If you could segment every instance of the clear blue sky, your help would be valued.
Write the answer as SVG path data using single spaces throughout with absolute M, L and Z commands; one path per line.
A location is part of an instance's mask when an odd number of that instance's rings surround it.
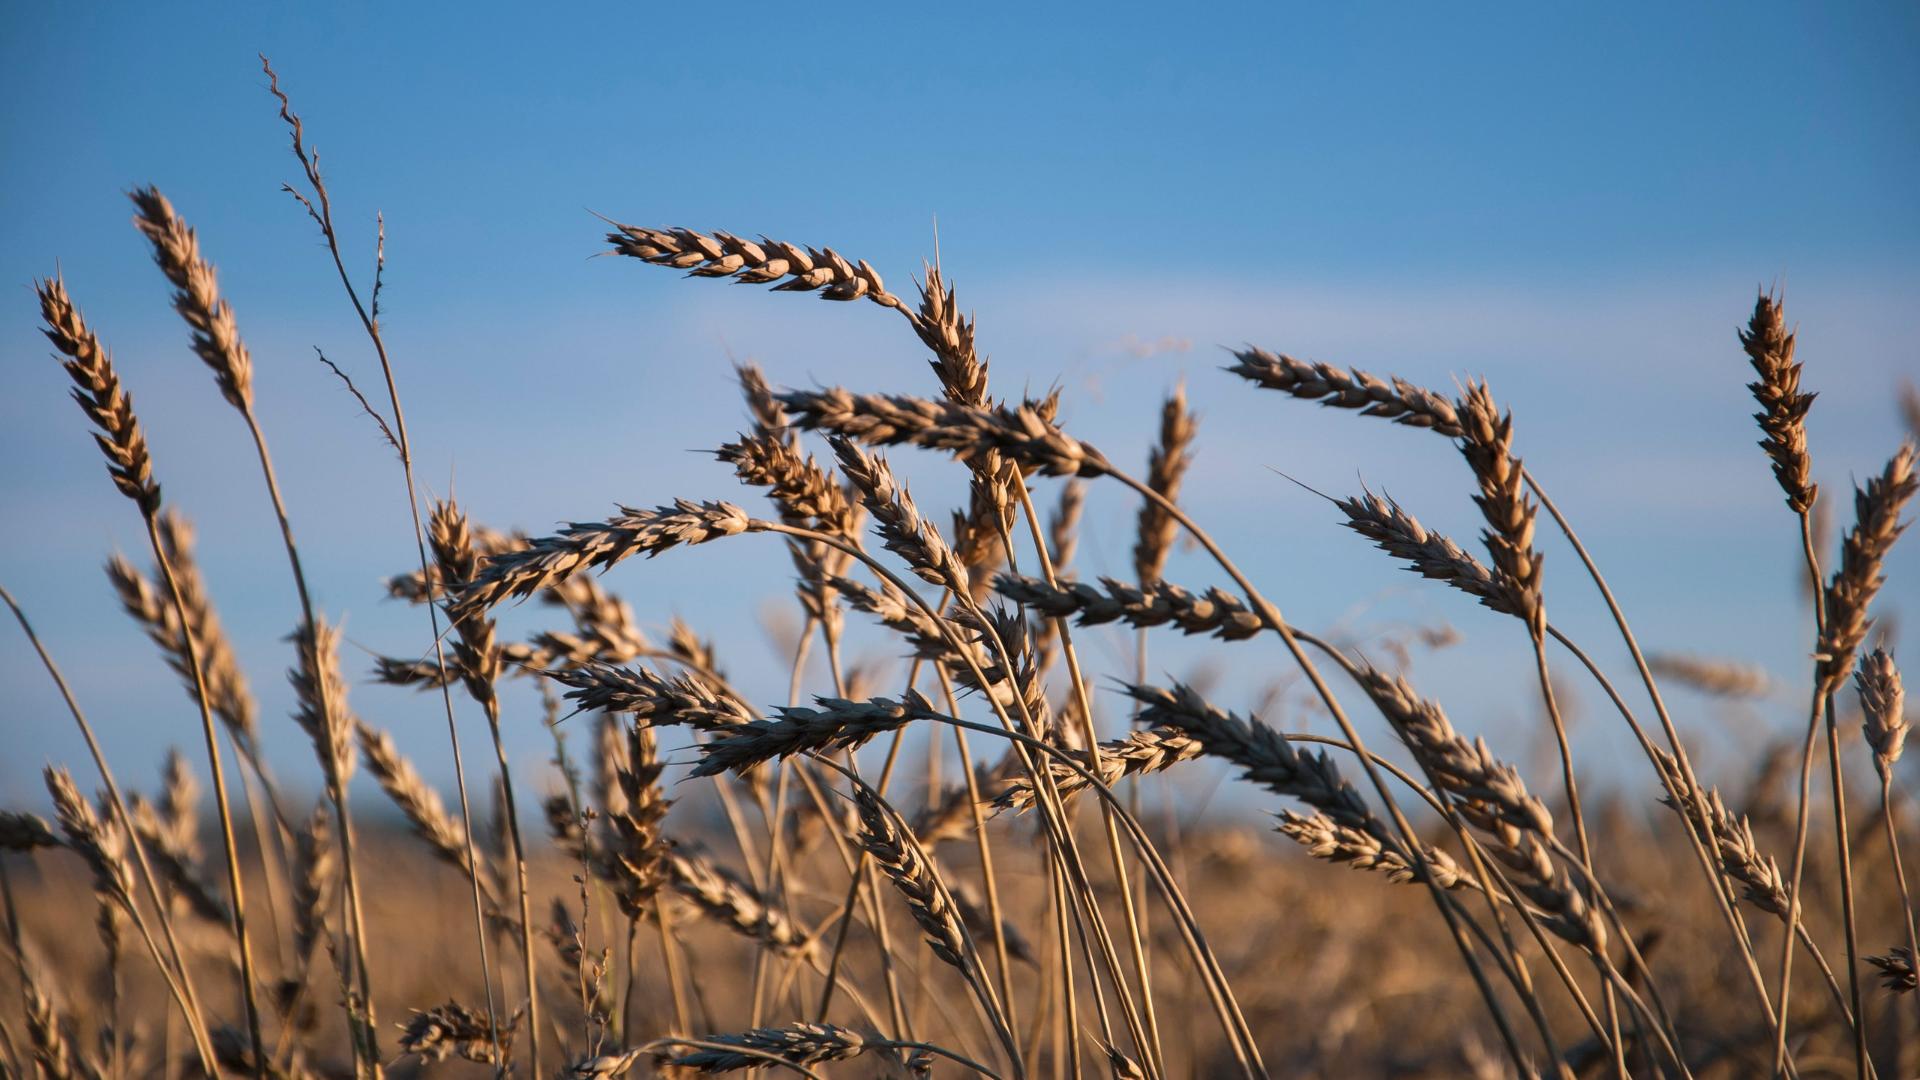
M 1792 588 L 1793 528 L 1757 448 L 1734 331 L 1759 285 L 1784 284 L 1809 370 L 1817 477 L 1844 511 L 1849 480 L 1877 470 L 1901 434 L 1890 390 L 1920 368 L 1920 16 L 1912 5 L 1613 5 L 1603 12 L 1517 6 L 1088 6 L 1077 11 L 792 5 L 610 5 L 576 7 L 348 5 L 7 5 L 0 17 L 0 278 L 13 305 L 0 321 L 0 576 L 29 607 L 131 776 L 196 731 L 191 711 L 150 647 L 117 611 L 99 566 L 112 547 L 140 555 L 137 516 L 112 490 L 35 326 L 30 282 L 59 266 L 135 392 L 168 496 L 200 523 L 210 578 L 262 701 L 267 738 L 284 773 L 306 768 L 283 686 L 294 600 L 242 429 L 192 354 L 129 216 L 124 190 L 155 182 L 199 230 L 256 358 L 258 393 L 320 599 L 360 647 L 420 652 L 425 621 L 381 599 L 377 580 L 413 557 L 397 470 L 313 355 L 317 345 L 369 384 L 375 373 L 308 221 L 277 187 L 297 174 L 254 54 L 271 55 L 319 147 L 358 271 L 370 269 L 374 211 L 389 222 L 388 324 L 426 486 L 458 493 L 480 519 L 533 529 L 677 496 L 752 498 L 702 455 L 741 425 L 726 357 L 756 356 L 780 382 L 929 390 L 913 338 L 886 312 L 722 286 L 592 255 L 602 227 L 588 212 L 836 245 L 904 285 L 935 247 L 973 309 L 1001 392 L 1062 384 L 1068 424 L 1123 460 L 1138 458 L 1156 397 L 1184 375 L 1205 418 L 1191 503 L 1299 622 L 1376 635 L 1400 621 L 1452 620 L 1467 642 L 1415 671 L 1469 729 L 1494 732 L 1520 757 L 1535 708 L 1516 674 L 1516 629 L 1400 573 L 1267 467 L 1344 494 L 1366 480 L 1465 542 L 1477 532 L 1463 467 L 1442 442 L 1253 392 L 1219 371 L 1223 344 L 1246 342 L 1439 384 L 1484 374 L 1518 414 L 1519 448 L 1585 530 L 1651 645 L 1744 657 L 1799 681 L 1809 634 Z M 785 690 L 757 619 L 788 573 L 776 547 L 748 540 L 618 569 L 608 580 L 657 625 L 677 610 L 720 638 L 743 682 L 774 703 Z M 33 801 L 43 760 L 82 761 L 79 740 L 16 632 L 0 629 L 0 802 Z M 354 703 L 444 779 L 433 702 L 357 685 Z M 1548 542 L 1549 609 L 1618 663 L 1568 551 Z M 1131 504 L 1108 491 L 1094 502 L 1084 572 L 1124 569 Z M 1273 648 L 1240 646 L 1220 696 L 1241 707 L 1284 659 Z M 1908 544 L 1887 592 L 1918 619 L 1920 560 Z M 532 770 L 547 745 L 521 696 L 512 749 Z M 952 470 L 926 461 L 914 473 L 932 505 L 953 492 Z M 1790 691 L 1734 719 L 1785 725 L 1799 698 Z M 1713 739 L 1718 707 L 1684 697 L 1691 728 Z M 1197 586 L 1218 578 L 1185 555 L 1169 576 Z M 1199 650 L 1169 641 L 1161 662 L 1184 672 Z M 1597 710 L 1581 739 L 1624 745 Z M 1122 643 L 1091 635 L 1097 656 L 1119 656 Z

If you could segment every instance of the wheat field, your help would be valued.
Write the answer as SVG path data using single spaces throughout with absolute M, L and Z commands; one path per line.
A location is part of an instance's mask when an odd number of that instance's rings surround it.
M 40 323 L 116 487 L 139 517 L 147 550 L 108 561 L 112 589 L 198 711 L 193 738 L 147 775 L 115 775 L 85 711 L 91 658 L 49 655 L 12 593 L 1 593 L 91 754 L 45 768 L 46 802 L 0 811 L 0 1064 L 17 1077 L 675 1076 L 757 1070 L 808 1076 L 1920 1077 L 1912 762 L 1889 603 L 1915 586 L 1883 580 L 1914 494 L 1920 398 L 1905 388 L 1905 425 L 1851 493 L 1819 490 L 1807 422 L 1822 371 L 1799 361 L 1783 293 L 1728 297 L 1727 373 L 1749 365 L 1760 469 L 1772 469 L 1802 561 L 1807 670 L 1772 673 L 1714 653 L 1646 651 L 1575 526 L 1579 495 L 1527 470 L 1528 407 L 1476 378 L 1444 389 L 1248 344 L 1138 424 L 1135 444 L 1092 446 L 1061 423 L 1061 392 L 1011 394 L 991 383 L 972 315 L 937 259 L 906 284 L 851 254 L 740 233 L 609 223 L 601 249 L 638 290 L 707 289 L 731 282 L 841 302 L 844 319 L 886 321 L 929 365 L 886 387 L 788 386 L 749 362 L 735 366 L 746 425 L 707 448 L 748 490 L 671 492 L 543 534 L 471 519 L 458 500 L 425 492 L 381 321 L 385 247 L 368 275 L 343 254 L 330 192 L 298 110 L 262 61 L 300 172 L 290 187 L 376 363 L 346 437 L 382 440 L 397 467 L 363 482 L 408 497 L 414 535 L 392 537 L 387 594 L 418 610 L 416 649 L 361 664 L 312 587 L 255 402 L 244 329 L 183 210 L 151 186 L 130 192 L 133 217 L 217 395 L 241 417 L 284 548 L 294 729 L 258 709 L 236 650 L 195 554 L 195 526 L 163 493 L 167 470 L 75 284 L 54 273 L 34 284 Z M 1445 624 L 1369 647 L 1285 616 L 1287 573 L 1313 572 L 1314 552 L 1230 553 L 1182 505 L 1208 398 L 1257 394 L 1277 415 L 1317 406 L 1348 412 L 1354 438 L 1459 463 L 1452 500 L 1478 509 L 1481 535 L 1453 539 L 1422 526 L 1414 507 L 1358 486 L 1312 503 L 1445 604 L 1501 615 L 1528 661 L 1494 675 L 1533 706 L 1541 753 L 1500 743 L 1423 692 L 1413 667 L 1449 664 Z M 619 592 L 707 544 L 752 545 L 788 566 L 785 699 L 749 698 L 727 676 L 748 650 Z M 1794 736 L 1703 759 L 1700 710 L 1670 706 L 1674 692 L 1735 701 L 1805 689 Z M 429 705 L 460 782 L 437 790 L 353 699 L 404 692 Z M 1092 495 L 1130 505 L 1129 574 L 1082 578 L 1074 558 Z M 1281 689 L 1262 701 L 1226 700 L 1206 669 L 1168 675 L 1154 651 L 1176 635 L 1204 641 L 1210 663 L 1272 670 Z M 889 461 L 923 458 L 965 480 L 962 506 L 922 507 Z M 1576 721 L 1630 732 L 1634 760 L 1583 763 L 1567 733 Z M 549 769 L 514 764 L 501 732 L 539 722 L 553 735 Z M 1553 620 L 1562 605 L 1602 611 L 1609 637 L 1582 641 Z M 310 743 L 304 775 L 275 774 L 262 743 Z M 1182 544 L 1210 562 L 1205 582 L 1163 578 Z M 877 634 L 892 665 L 855 663 L 845 643 Z M 1607 704 L 1582 721 L 1564 699 L 1574 684 Z

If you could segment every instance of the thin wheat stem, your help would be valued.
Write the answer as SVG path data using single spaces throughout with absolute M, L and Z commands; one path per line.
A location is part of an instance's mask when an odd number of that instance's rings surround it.
M 1153 1075 L 1164 1075 L 1164 1053 L 1153 998 L 1151 975 L 1143 943 L 1142 922 L 1137 908 L 1118 834 L 1111 812 L 1103 808 L 1102 820 L 1108 843 L 1108 851 L 1122 904 L 1136 980 L 1139 987 L 1143 1023 L 1149 1043 L 1140 1048 Z M 1097 776 L 1102 771 L 1100 743 L 1084 678 L 1066 618 L 1056 616 L 1054 623 L 1082 722 L 1090 770 Z M 1024 480 L 1018 480 L 1013 486 L 1028 524 L 1044 580 L 1052 587 L 1058 584 L 1048 543 Z
M 418 564 L 426 585 L 428 610 L 437 670 L 441 673 L 442 697 L 453 757 L 465 842 L 470 862 L 476 858 L 471 823 L 472 819 L 451 695 L 438 619 L 437 582 L 431 573 L 426 538 L 413 471 L 411 445 L 393 368 L 379 324 L 369 315 L 344 264 L 331 213 L 330 196 L 320 176 L 317 160 L 304 146 L 302 126 L 265 55 L 260 56 L 262 66 L 270 81 L 270 91 L 280 103 L 280 115 L 290 128 L 293 149 L 302 166 L 313 195 L 311 200 L 287 186 L 286 190 L 301 202 L 319 227 L 345 293 L 377 355 L 387 389 L 415 538 Z M 471 884 L 476 941 L 485 991 L 487 1021 L 491 1030 L 499 1030 L 493 999 L 493 977 L 477 874 Z M 541 1032 L 537 1021 L 532 1026 L 532 1052 L 536 1061 L 540 1058 Z

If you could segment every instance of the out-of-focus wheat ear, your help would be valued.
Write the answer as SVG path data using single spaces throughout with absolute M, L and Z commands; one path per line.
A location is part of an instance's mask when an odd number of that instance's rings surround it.
M 1805 419 L 1816 395 L 1799 391 L 1802 365 L 1794 361 L 1795 335 L 1787 329 L 1783 306 L 1777 296 L 1760 293 L 1746 329 L 1739 332 L 1740 342 L 1759 378 L 1748 386 L 1762 410 L 1754 415 L 1764 434 L 1759 444 L 1771 460 L 1773 470 L 1790 506 L 1797 514 L 1805 514 L 1817 499 L 1817 486 L 1811 480 Z
M 45 1080 L 74 1080 L 77 1057 L 67 1035 L 65 1024 L 53 1001 L 41 987 L 40 982 L 24 958 L 19 958 L 17 970 L 25 1006 L 28 1049 L 35 1064 Z
M 686 270 L 691 277 L 730 277 L 742 284 L 770 284 L 775 291 L 819 292 L 822 299 L 846 301 L 864 297 L 885 306 L 906 311 L 903 301 L 886 291 L 879 273 L 862 259 L 853 265 L 831 248 L 818 249 L 762 238 L 756 243 L 720 230 L 708 235 L 681 227 L 654 229 L 617 223 L 607 237 L 614 253 L 639 259 L 652 264 Z
M 159 807 L 160 819 L 171 843 L 196 863 L 201 857 L 199 838 L 199 814 L 200 785 L 185 757 L 177 748 L 169 747 L 163 772 L 163 788 Z
M 135 502 L 146 515 L 157 513 L 161 502 L 159 486 L 153 477 L 150 456 L 142 428 L 134 412 L 131 396 L 123 390 L 110 356 L 70 298 L 62 280 L 56 277 L 35 283 L 44 325 L 43 332 L 65 358 L 63 365 L 74 384 L 71 395 L 99 430 L 94 437 L 108 461 L 108 470 L 120 491 Z
M 1182 383 L 1166 398 L 1162 408 L 1158 439 L 1149 456 L 1146 484 L 1170 502 L 1177 502 L 1183 479 L 1192 463 L 1191 445 L 1197 431 L 1198 416 L 1187 407 L 1185 387 Z M 1163 506 L 1150 500 L 1143 500 L 1138 518 L 1133 556 L 1136 579 L 1144 586 L 1160 578 L 1177 534 L 1177 524 Z
M 80 793 L 71 776 L 64 768 L 48 766 L 42 771 L 46 787 L 55 805 L 58 820 L 68 847 L 81 857 L 92 872 L 95 890 L 128 910 L 132 905 L 132 876 L 125 849 L 126 838 L 121 830 L 111 828 L 96 815 L 92 806 Z
M 39 816 L 27 812 L 0 811 L 0 851 L 17 852 L 28 852 L 38 848 L 59 846 L 60 840 L 53 832 L 49 823 Z
M 1887 955 L 1879 956 L 1870 955 L 1863 958 L 1879 969 L 1883 987 L 1893 993 L 1914 993 L 1920 982 L 1916 980 L 1915 951 L 1908 946 L 1892 946 Z
M 1861 660 L 1855 678 L 1862 709 L 1865 738 L 1875 757 L 1876 768 L 1885 776 L 1901 756 L 1909 727 L 1904 711 L 1905 707 L 1903 680 L 1891 654 L 1884 650 L 1875 650 Z
M 520 1015 L 518 1011 L 496 1030 L 485 1018 L 455 1001 L 451 1001 L 424 1011 L 417 1010 L 402 1028 L 399 1044 L 402 1053 L 415 1056 L 424 1062 L 441 1062 L 451 1058 L 458 1058 L 484 1065 L 500 1065 L 510 1060 L 513 1038 Z
M 1899 520 L 1908 502 L 1920 488 L 1920 478 L 1915 475 L 1915 445 L 1907 442 L 1898 449 L 1879 476 L 1873 477 L 1855 493 L 1856 522 L 1843 541 L 1840 562 L 1826 590 L 1826 621 L 1821 643 L 1818 675 L 1824 692 L 1832 692 L 1853 668 L 1855 655 L 1870 627 L 1869 609 L 1883 582 L 1884 561 L 1907 524 Z
M 294 937 L 296 962 L 303 973 L 311 960 L 314 948 L 327 934 L 328 911 L 339 871 L 326 802 L 317 802 L 305 826 L 297 836 L 294 883 Z
M 1737 660 L 1676 653 L 1658 653 L 1647 656 L 1649 668 L 1657 674 L 1710 696 L 1733 699 L 1755 699 L 1767 697 L 1775 691 L 1775 681 L 1764 668 Z
M 310 739 L 323 773 L 329 798 L 337 804 L 344 800 L 354 763 L 352 740 L 355 721 L 346 702 L 347 689 L 338 664 L 339 630 L 322 619 L 295 632 L 299 666 L 288 673 L 296 696 L 295 720 Z
M 222 394 L 232 406 L 244 413 L 250 411 L 252 403 L 250 355 L 240 337 L 230 305 L 220 296 L 215 269 L 200 254 L 195 233 L 177 216 L 169 200 L 152 186 L 128 193 L 137 210 L 134 223 L 153 245 L 154 261 L 174 287 L 173 305 L 192 330 L 192 349 L 213 372 Z
M 1387 380 L 1357 369 L 1344 370 L 1323 363 L 1302 361 L 1249 346 L 1232 352 L 1237 362 L 1226 369 L 1259 386 L 1310 400 L 1318 400 L 1325 406 L 1359 410 L 1362 415 L 1376 416 L 1409 426 L 1427 428 L 1452 438 L 1462 435 L 1462 426 L 1455 407 L 1445 396 L 1395 377 Z

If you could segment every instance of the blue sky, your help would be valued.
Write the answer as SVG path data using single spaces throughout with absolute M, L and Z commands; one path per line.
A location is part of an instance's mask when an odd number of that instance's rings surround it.
M 294 600 L 243 432 L 194 358 L 128 215 L 127 188 L 155 182 L 199 230 L 256 358 L 258 397 L 321 604 L 347 622 L 354 673 L 367 654 L 425 649 L 424 620 L 381 599 L 377 580 L 413 557 L 399 474 L 362 417 L 312 358 L 317 345 L 370 385 L 376 374 L 308 221 L 277 187 L 297 174 L 254 54 L 271 55 L 318 145 L 355 266 L 370 269 L 374 211 L 388 220 L 387 324 L 426 488 L 456 491 L 480 519 L 534 529 L 680 495 L 750 499 L 702 450 L 741 426 L 726 359 L 754 356 L 781 382 L 928 391 L 916 342 L 887 312 L 699 282 L 595 253 L 604 215 L 836 245 L 904 285 L 935 248 L 975 312 L 1000 392 L 1062 385 L 1068 424 L 1120 460 L 1139 459 L 1157 397 L 1183 377 L 1205 418 L 1190 503 L 1303 626 L 1349 625 L 1367 641 L 1408 622 L 1452 621 L 1466 642 L 1414 670 L 1469 729 L 1497 733 L 1518 756 L 1536 732 L 1514 629 L 1400 573 L 1271 468 L 1340 494 L 1369 482 L 1465 543 L 1477 532 L 1465 470 L 1441 441 L 1257 393 L 1218 371 L 1224 346 L 1246 342 L 1440 385 L 1483 374 L 1517 413 L 1519 448 L 1595 547 L 1650 646 L 1742 657 L 1803 681 L 1806 623 L 1792 587 L 1794 531 L 1757 448 L 1734 330 L 1761 285 L 1783 284 L 1803 339 L 1818 478 L 1844 513 L 1849 482 L 1878 469 L 1901 435 L 1891 389 L 1920 366 L 1912 313 L 1920 310 L 1920 17 L 1910 5 L 1621 5 L 1576 15 L 1527 7 L 976 8 L 965 14 L 824 6 L 584 5 L 562 16 L 515 6 L 8 5 L 0 19 L 0 280 L 12 284 L 13 317 L 0 319 L 0 577 L 28 606 L 130 775 L 196 735 L 192 712 L 151 649 L 118 612 L 98 566 L 113 547 L 140 555 L 138 517 L 112 490 L 35 326 L 30 282 L 59 266 L 134 390 L 168 496 L 199 523 L 208 575 L 262 701 L 268 741 L 285 774 L 306 762 L 283 691 Z M 784 555 L 750 539 L 619 569 L 607 580 L 656 625 L 677 611 L 721 639 L 743 681 L 771 703 L 785 694 L 759 602 L 785 587 Z M 32 800 L 43 760 L 81 760 L 79 741 L 17 633 L 0 631 L 0 801 Z M 1570 552 L 1547 540 L 1549 609 L 1610 664 L 1621 660 Z M 445 778 L 432 701 L 356 685 L 355 705 Z M 1083 573 L 1124 569 L 1132 505 L 1104 490 L 1093 501 Z M 1692 731 L 1788 723 L 1800 696 L 1790 692 L 1737 713 L 1686 697 Z M 1246 705 L 1284 662 L 1275 648 L 1227 651 L 1223 701 Z M 533 769 L 547 744 L 522 696 L 511 749 Z M 914 461 L 915 484 L 933 506 L 957 491 L 950 466 Z M 1894 563 L 1888 599 L 1913 598 L 1920 562 L 1910 545 Z M 1626 744 L 1598 711 L 1578 736 L 1602 749 Z M 1183 673 L 1203 650 L 1168 640 L 1158 662 Z M 1185 554 L 1169 576 L 1199 586 L 1218 576 Z M 1090 634 L 1096 656 L 1120 656 L 1122 643 Z

